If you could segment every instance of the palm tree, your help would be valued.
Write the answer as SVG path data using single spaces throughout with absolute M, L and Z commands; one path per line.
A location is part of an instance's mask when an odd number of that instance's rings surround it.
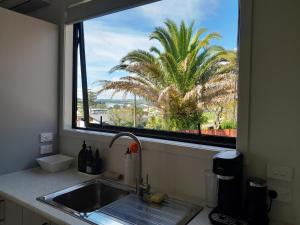
M 110 72 L 121 71 L 127 71 L 129 75 L 121 78 L 117 81 L 98 81 L 103 85 L 98 93 L 108 90 L 114 90 L 113 94 L 120 92 L 130 93 L 143 98 L 148 101 L 162 113 L 166 128 L 170 130 L 187 129 L 197 129 L 199 124 L 203 122 L 203 118 L 202 114 L 206 103 L 219 96 L 226 95 L 226 91 L 221 88 L 213 86 L 206 86 L 211 80 L 222 74 L 225 74 L 234 69 L 234 63 L 235 53 L 226 51 L 223 47 L 210 44 L 212 40 L 221 38 L 218 33 L 210 33 L 204 36 L 206 30 L 202 28 L 194 32 L 194 22 L 187 26 L 184 21 L 178 26 L 172 20 L 166 20 L 163 27 L 156 27 L 154 31 L 150 36 L 150 40 L 157 40 L 161 47 L 151 47 L 149 51 L 139 50 L 135 50 L 129 53 L 121 59 L 120 64 L 112 68 Z
M 214 76 L 204 85 L 205 93 L 203 100 L 206 110 L 215 113 L 214 124 L 214 128 L 219 130 L 221 123 L 221 119 L 225 110 L 225 108 L 229 109 L 232 120 L 236 123 L 237 85 L 238 73 L 237 54 L 233 51 L 229 51 L 228 56 L 230 60 L 224 65 L 217 75 Z M 206 100 L 205 97 L 209 97 Z

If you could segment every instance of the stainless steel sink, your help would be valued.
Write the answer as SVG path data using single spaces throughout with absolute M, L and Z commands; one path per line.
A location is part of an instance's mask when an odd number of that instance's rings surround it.
M 52 199 L 54 202 L 58 203 L 78 212 L 83 213 L 87 213 L 92 212 L 100 208 L 121 198 L 129 194 L 129 191 L 121 190 L 121 189 L 106 185 L 106 184 L 98 182 L 93 182 L 77 189 L 69 191 L 63 194 L 57 196 Z
M 95 180 L 88 181 L 44 196 L 38 197 L 37 200 L 44 202 L 70 214 L 80 217 L 84 217 L 98 209 L 117 200 L 122 198 L 130 193 L 134 193 L 135 189 L 131 187 L 123 185 L 110 181 L 102 179 L 93 179 Z
M 193 218 L 202 208 L 188 203 L 173 200 L 169 200 L 162 205 L 151 205 L 141 200 L 135 193 L 135 189 L 134 188 L 110 181 L 102 179 L 96 179 L 71 187 L 37 198 L 38 200 L 55 207 L 80 219 L 92 224 L 107 224 L 114 225 L 118 224 L 153 225 L 172 225 L 185 224 Z

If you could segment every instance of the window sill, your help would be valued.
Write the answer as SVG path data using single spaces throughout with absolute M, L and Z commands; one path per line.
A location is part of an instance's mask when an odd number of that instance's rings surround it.
M 167 140 L 153 138 L 143 137 L 139 137 L 140 141 L 141 141 L 143 146 L 143 150 L 160 151 L 165 153 L 176 154 L 194 157 L 202 158 L 202 159 L 206 158 L 210 158 L 217 153 L 223 151 L 232 151 L 235 149 L 220 147 L 197 144 Z M 60 132 L 61 137 L 68 137 L 88 140 L 101 142 L 108 146 L 111 139 L 115 134 L 113 133 L 94 131 L 75 129 L 65 129 Z M 131 139 L 126 137 L 122 137 L 120 141 L 119 141 L 114 145 L 118 145 L 122 146 L 128 143 L 126 139 Z

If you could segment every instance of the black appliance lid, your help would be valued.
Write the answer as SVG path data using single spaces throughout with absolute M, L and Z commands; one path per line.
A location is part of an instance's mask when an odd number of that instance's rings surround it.
M 242 155 L 239 151 L 233 150 L 229 151 L 220 152 L 213 157 L 213 172 L 218 175 L 225 176 L 237 176 L 237 175 L 241 176 L 243 168 L 243 159 Z

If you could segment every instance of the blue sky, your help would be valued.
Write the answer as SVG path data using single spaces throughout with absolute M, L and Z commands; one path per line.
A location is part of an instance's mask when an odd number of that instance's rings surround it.
M 222 35 L 222 39 L 214 44 L 221 45 L 227 49 L 237 49 L 238 7 L 238 0 L 164 0 L 158 2 L 97 18 L 89 20 L 84 22 L 86 51 L 87 69 L 89 88 L 96 90 L 98 87 L 93 83 L 98 80 L 117 80 L 126 74 L 118 72 L 109 75 L 108 71 L 114 66 L 118 64 L 119 60 L 129 52 L 136 49 L 149 50 L 150 47 L 158 44 L 154 41 L 149 41 L 149 35 L 156 26 L 163 26 L 163 22 L 167 18 L 171 19 L 178 23 L 182 20 L 188 23 L 195 21 L 195 30 L 204 27 L 210 32 L 218 32 Z M 107 92 L 100 95 L 98 98 L 111 98 L 111 92 Z M 115 95 L 115 98 L 119 98 L 123 95 Z

